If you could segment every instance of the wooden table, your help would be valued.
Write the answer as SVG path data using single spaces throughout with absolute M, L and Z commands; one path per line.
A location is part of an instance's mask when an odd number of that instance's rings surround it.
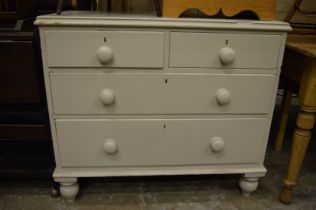
M 284 61 L 284 74 L 287 79 L 292 81 L 298 85 L 298 93 L 300 105 L 300 110 L 296 122 L 296 128 L 294 132 L 290 160 L 287 175 L 284 181 L 284 188 L 280 196 L 281 203 L 290 204 L 293 198 L 293 189 L 297 183 L 299 174 L 304 158 L 311 136 L 311 131 L 314 126 L 315 121 L 316 103 L 316 35 L 291 35 L 288 37 Z
M 227 17 L 231 17 L 236 15 L 244 11 L 253 12 L 259 19 L 264 20 L 273 20 L 275 15 L 275 10 L 276 0 L 259 0 L 255 1 L 243 0 L 163 0 L 162 4 L 163 8 L 163 17 L 178 17 L 186 10 L 194 8 L 195 10 L 199 10 L 205 14 L 212 16 L 218 14 L 223 14 Z

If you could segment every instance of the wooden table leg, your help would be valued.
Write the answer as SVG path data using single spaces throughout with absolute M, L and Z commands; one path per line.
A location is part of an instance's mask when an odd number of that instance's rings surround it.
M 293 191 L 294 187 L 297 183 L 299 174 L 305 155 L 311 136 L 311 130 L 314 126 L 315 118 L 314 112 L 307 108 L 303 106 L 301 106 L 296 123 L 296 128 L 294 132 L 293 140 L 290 159 L 287 176 L 284 180 L 284 188 L 280 196 L 280 201 L 285 204 L 291 203 L 293 196 Z
M 277 152 L 281 151 L 282 149 L 284 138 L 286 132 L 286 128 L 291 105 L 292 92 L 290 90 L 286 89 L 282 100 L 281 111 L 281 115 L 278 121 L 277 130 L 278 133 L 277 134 L 274 143 L 274 150 Z

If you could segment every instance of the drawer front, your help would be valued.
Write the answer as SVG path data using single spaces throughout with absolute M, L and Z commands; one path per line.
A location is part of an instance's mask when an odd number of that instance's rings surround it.
M 49 67 L 127 67 L 131 68 L 135 67 L 154 68 L 163 68 L 164 32 L 146 32 L 124 31 L 48 31 L 46 34 L 46 45 Z
M 251 69 L 261 68 L 272 69 L 277 67 L 278 60 L 281 43 L 281 35 L 269 35 L 247 34 L 197 33 L 171 32 L 170 49 L 170 54 L 169 67 L 186 67 L 199 68 L 197 67 L 206 68 L 210 67 L 213 68 L 253 68 Z
M 59 153 L 62 167 L 109 166 L 137 166 L 170 165 L 213 164 L 255 163 L 259 161 L 262 151 L 267 123 L 267 119 L 253 119 L 190 119 L 186 120 L 180 119 L 153 119 L 141 120 L 137 119 L 131 120 L 126 119 L 120 120 L 56 120 L 57 133 Z
M 244 113 L 269 113 L 271 102 L 276 77 L 272 75 L 220 75 L 198 74 L 112 74 L 98 73 L 94 74 L 50 73 L 54 112 L 57 114 L 210 114 L 215 113 L 228 114 L 235 113 L 239 114 Z

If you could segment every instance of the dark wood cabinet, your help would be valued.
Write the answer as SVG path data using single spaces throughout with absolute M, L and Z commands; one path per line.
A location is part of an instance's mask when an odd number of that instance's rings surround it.
M 25 22 L 25 27 L 22 25 L 20 30 L 13 31 L 2 29 L 0 33 L 0 119 L 0 140 L 50 140 L 50 133 L 45 99 L 43 77 L 41 67 L 40 50 L 36 30 L 32 24 L 32 19 Z
M 33 25 L 33 19 L 19 20 L 7 20 L 0 22 L 0 177 L 50 177 L 54 163 L 52 150 L 52 146 L 49 122 L 47 111 L 46 99 L 42 71 L 39 42 L 37 30 Z
M 40 92 L 40 87 L 38 71 L 36 65 L 35 50 L 33 38 L 33 32 L 29 32 L 18 35 L 12 34 L 0 34 L 0 61 L 1 65 L 0 72 L 0 105 L 19 104 L 37 104 L 42 103 Z

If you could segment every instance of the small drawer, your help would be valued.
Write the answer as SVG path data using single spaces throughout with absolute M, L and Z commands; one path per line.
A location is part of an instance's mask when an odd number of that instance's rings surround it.
M 240 119 L 215 119 L 125 119 L 105 120 L 101 119 L 97 120 L 83 119 L 72 120 L 64 119 L 56 120 L 58 147 L 62 167 L 110 166 L 123 166 L 188 165 L 219 164 L 258 163 L 262 154 L 263 143 L 265 138 L 265 133 L 267 125 L 267 120 L 258 118 Z
M 48 64 L 49 67 L 126 67 L 131 68 L 135 67 L 144 68 L 162 68 L 164 64 L 163 53 L 164 55 L 164 34 L 163 32 L 109 31 L 48 31 L 46 34 L 46 44 Z
M 82 73 L 50 73 L 52 96 L 55 114 L 214 114 L 267 114 L 270 110 L 273 90 L 276 83 L 276 75 L 221 75 L 199 74 L 130 74 Z
M 246 68 L 257 69 L 255 68 L 273 69 L 277 67 L 280 52 L 281 40 L 282 40 L 280 35 L 239 34 L 207 33 L 196 33 L 176 32 L 172 32 L 170 40 L 170 55 L 169 66 L 172 67 L 208 68 L 239 68 L 241 69 Z

